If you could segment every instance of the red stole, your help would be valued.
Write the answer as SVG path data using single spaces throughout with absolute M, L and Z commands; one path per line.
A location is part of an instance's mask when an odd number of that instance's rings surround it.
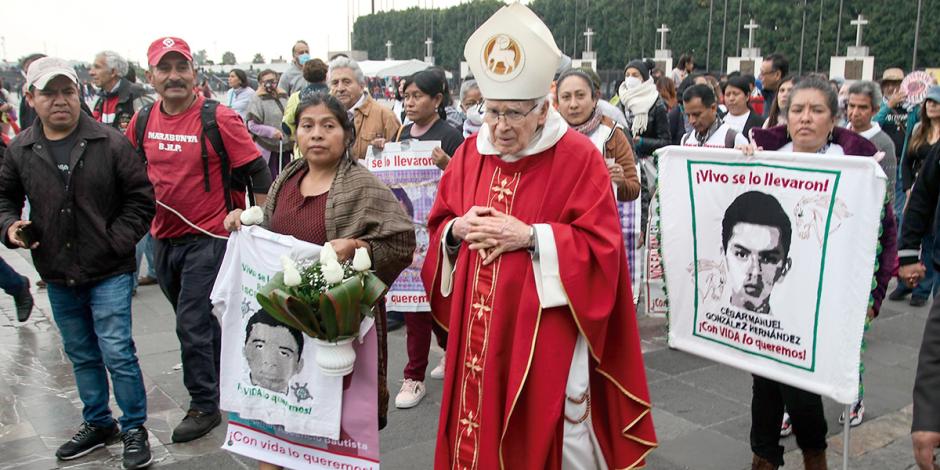
M 474 135 L 457 150 L 442 178 L 428 222 L 432 243 L 422 273 L 436 321 L 449 330 L 445 381 L 435 460 L 436 469 L 560 469 L 565 391 L 572 354 L 579 332 L 587 338 L 591 354 L 590 369 L 593 426 L 609 468 L 642 467 L 644 456 L 656 446 L 647 387 L 619 219 L 603 158 L 589 140 L 570 129 L 555 147 L 513 163 L 477 153 Z M 439 244 L 445 225 L 475 205 L 492 207 L 530 224 L 547 223 L 552 225 L 559 259 L 561 279 L 570 305 L 541 310 L 530 255 L 524 250 L 505 254 L 488 266 L 483 266 L 480 257 L 462 244 L 456 262 L 452 292 L 447 298 L 440 295 L 441 255 Z

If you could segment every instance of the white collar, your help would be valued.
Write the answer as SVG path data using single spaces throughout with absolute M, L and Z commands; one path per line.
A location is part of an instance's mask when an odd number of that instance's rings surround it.
M 861 132 L 856 131 L 858 134 L 867 139 L 870 140 L 877 134 L 882 131 L 879 123 L 873 121 L 871 126 L 868 130 Z
M 500 155 L 501 159 L 507 162 L 514 162 L 528 156 L 540 153 L 555 145 L 565 134 L 570 128 L 564 119 L 550 104 L 546 103 L 549 108 L 547 119 L 541 130 L 535 133 L 526 148 L 516 155 L 502 155 L 495 147 L 492 142 L 492 135 L 489 125 L 484 124 L 481 128 L 477 137 L 477 151 L 482 155 Z
M 349 112 L 353 112 L 364 104 L 367 96 L 365 92 L 364 91 L 362 95 L 359 99 L 350 109 Z

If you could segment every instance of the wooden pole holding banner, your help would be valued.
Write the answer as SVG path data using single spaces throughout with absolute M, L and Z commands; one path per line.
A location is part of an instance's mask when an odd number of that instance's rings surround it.
M 845 418 L 844 422 L 843 443 L 843 470 L 848 470 L 849 439 L 850 435 L 850 427 L 851 415 L 853 404 L 847 404 L 844 413 Z

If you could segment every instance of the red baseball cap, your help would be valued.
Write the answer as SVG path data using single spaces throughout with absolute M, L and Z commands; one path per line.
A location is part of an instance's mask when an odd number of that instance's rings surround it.
M 163 56 L 170 52 L 177 52 L 183 55 L 189 61 L 193 60 L 189 45 L 183 39 L 172 37 L 166 37 L 158 39 L 151 43 L 148 49 L 148 61 L 149 65 L 153 66 L 157 65 Z

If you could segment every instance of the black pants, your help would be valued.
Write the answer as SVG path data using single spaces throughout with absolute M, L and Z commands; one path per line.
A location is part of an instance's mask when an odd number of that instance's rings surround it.
M 220 324 L 213 314 L 209 297 L 225 253 L 226 241 L 207 237 L 191 237 L 184 240 L 154 239 L 154 254 L 158 280 L 162 291 L 171 303 L 176 313 L 176 331 L 180 342 L 184 384 L 191 397 L 190 409 L 206 412 L 216 412 L 219 407 L 219 382 L 221 335 Z
M 799 447 L 803 450 L 824 450 L 827 446 L 826 440 L 827 428 L 821 396 L 755 375 L 753 376 L 752 419 L 750 435 L 750 442 L 753 453 L 779 466 L 783 465 L 784 447 L 779 445 L 781 425 L 784 409 L 790 414 L 793 431 Z

